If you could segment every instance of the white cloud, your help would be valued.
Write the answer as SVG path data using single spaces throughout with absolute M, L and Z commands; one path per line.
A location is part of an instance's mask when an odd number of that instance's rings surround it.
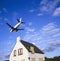
M 43 26 L 42 30 L 47 31 L 51 30 L 55 28 L 55 24 L 53 23 L 48 23 L 47 25 Z
M 58 40 L 54 41 L 52 41 L 48 43 L 48 44 L 45 48 L 41 49 L 46 52 L 51 52 L 55 50 L 57 48 L 55 47 L 60 47 L 60 41 Z
M 49 1 L 45 0 L 42 0 L 40 3 L 41 5 L 45 4 L 44 5 Z
M 42 16 L 43 14 L 42 13 L 38 13 L 37 16 Z
M 36 10 L 32 9 L 28 11 L 31 12 L 31 13 L 35 11 Z
M 60 33 L 56 33 L 58 34 L 54 34 L 53 37 L 60 37 Z
M 5 19 L 3 20 L 8 22 L 8 18 L 3 18 Z
M 53 16 L 57 16 L 60 15 L 60 7 L 56 8 L 56 9 L 53 14 Z
M 1 51 L 0 52 L 0 61 L 4 61 L 6 58 L 5 57 L 5 53 Z
M 6 8 L 2 8 L 3 12 L 8 13 L 7 9 Z
M 29 22 L 29 26 L 33 25 L 32 24 L 32 22 Z
M 60 31 L 60 27 L 59 29 L 57 28 L 52 30 L 46 31 L 42 31 L 46 34 L 54 34 L 59 32 Z
M 41 16 L 43 14 L 47 14 L 52 14 L 56 7 L 60 1 L 60 0 L 41 0 L 39 4 L 38 3 L 39 7 L 38 5 L 37 7 L 30 10 L 28 11 L 32 13 L 35 12 L 41 12 L 39 13 L 36 13 L 38 14 L 36 15 Z M 41 15 L 40 13 L 42 13 L 42 14 Z M 36 4 L 36 3 L 35 2 L 35 4 Z
M 50 13 L 53 12 L 53 11 L 56 7 L 59 1 L 60 0 L 53 0 L 51 1 L 47 0 L 42 0 L 40 3 L 40 7 L 39 7 L 41 12 L 46 12 Z
M 46 6 L 42 6 L 42 10 L 41 8 L 39 9 L 43 12 L 48 12 L 48 8 Z
M 25 29 L 29 32 L 34 32 L 35 30 L 35 29 L 27 27 Z
M 37 39 L 33 37 L 37 37 L 38 34 L 36 32 L 34 28 L 32 28 L 26 27 L 26 33 L 24 39 L 24 40 L 28 40 L 27 41 L 32 39 L 34 40 Z
M 54 23 L 50 23 L 48 24 L 41 29 L 43 30 L 41 30 L 43 34 L 50 34 L 50 35 L 54 34 L 59 33 L 60 29 L 60 28 L 57 28 L 57 24 L 56 26 Z
M 60 40 L 56 40 L 55 42 L 49 42 L 51 46 L 58 47 L 60 47 Z
M 44 48 L 43 51 L 47 52 L 51 52 L 55 50 L 55 48 L 51 46 L 48 46 Z

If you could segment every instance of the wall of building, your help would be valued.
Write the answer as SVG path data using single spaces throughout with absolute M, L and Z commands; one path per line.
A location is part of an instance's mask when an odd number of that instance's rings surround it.
M 18 39 L 17 42 L 10 56 L 10 61 L 29 61 L 28 56 L 28 51 L 27 50 Z M 23 54 L 22 55 L 18 55 L 18 50 L 19 48 L 23 48 Z M 14 56 L 14 50 L 16 50 L 17 51 L 16 56 Z
M 38 61 L 45 61 L 44 54 L 36 53 L 33 54 L 29 53 L 30 59 L 30 61 L 35 61 L 33 60 Z
M 18 37 L 17 40 L 16 44 L 11 53 L 10 57 L 10 61 L 44 61 L 45 60 L 44 55 L 45 54 L 34 53 L 33 55 L 30 51 L 29 53 L 28 51 L 20 41 L 20 39 Z M 18 55 L 18 49 L 21 49 L 19 48 L 23 48 L 23 54 L 22 55 Z M 16 50 L 16 56 L 14 56 L 14 50 Z

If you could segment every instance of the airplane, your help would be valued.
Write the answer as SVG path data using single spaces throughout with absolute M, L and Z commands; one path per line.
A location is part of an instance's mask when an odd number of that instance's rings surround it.
M 19 29 L 18 27 L 23 23 L 24 25 L 24 22 L 20 21 L 23 19 L 21 18 L 16 20 L 19 22 L 14 26 L 14 27 L 9 24 L 10 23 L 6 23 L 10 28 L 10 32 L 13 32 L 15 29 L 16 33 L 18 30 L 25 30 L 23 29 Z

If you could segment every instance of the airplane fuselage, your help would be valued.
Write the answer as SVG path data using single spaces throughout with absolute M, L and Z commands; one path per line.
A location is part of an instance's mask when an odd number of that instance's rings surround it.
M 12 32 L 17 28 L 20 26 L 21 22 L 20 22 L 14 26 L 14 29 L 10 29 L 10 32 Z
M 19 23 L 14 26 L 14 28 L 18 28 L 21 23 L 20 21 Z

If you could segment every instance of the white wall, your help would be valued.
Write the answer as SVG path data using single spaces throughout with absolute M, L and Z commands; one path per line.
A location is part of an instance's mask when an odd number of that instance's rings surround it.
M 35 61 L 39 61 L 39 58 L 43 58 L 43 61 L 45 61 L 44 54 L 35 53 L 33 54 L 29 53 L 30 59 L 30 61 L 32 61 L 32 58 L 35 58 Z
M 21 61 L 22 59 L 26 59 L 24 60 L 28 61 L 28 57 L 27 59 L 28 55 L 28 51 L 27 50 L 22 44 L 19 40 L 18 38 L 17 41 L 17 42 L 10 56 L 10 61 Z M 19 55 L 18 57 L 18 50 L 19 48 L 23 48 L 23 55 Z M 13 56 L 14 52 L 15 49 L 17 51 L 17 55 L 15 57 Z

